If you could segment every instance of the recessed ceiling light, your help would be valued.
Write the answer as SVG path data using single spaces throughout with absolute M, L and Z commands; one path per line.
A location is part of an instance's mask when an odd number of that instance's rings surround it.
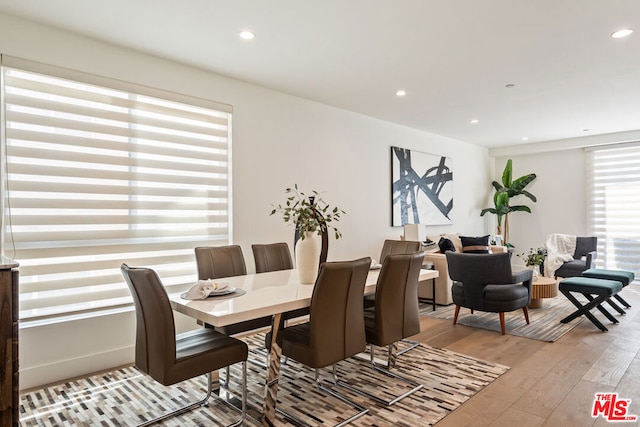
M 478 123 L 480 121 L 477 119 L 471 119 L 469 122 L 469 123 L 474 124 Z
M 396 96 L 401 97 L 407 96 L 405 95 L 407 94 L 405 90 L 404 90 L 401 89 L 396 91 Z
M 582 130 L 584 131 L 582 132 L 588 132 L 591 130 L 587 128 L 586 128 Z
M 508 88 L 512 88 L 515 87 L 515 84 L 511 83 L 509 84 L 508 84 L 504 87 Z
M 253 31 L 243 30 L 245 31 L 241 31 L 239 35 L 241 39 L 246 40 L 251 40 L 255 38 L 255 33 L 251 32 Z
M 525 141 L 529 140 L 529 138 L 525 136 L 526 137 L 522 137 L 522 140 Z
M 621 29 L 614 32 L 611 35 L 612 38 L 623 38 L 628 36 L 633 33 L 633 30 L 629 28 L 624 28 L 626 29 Z

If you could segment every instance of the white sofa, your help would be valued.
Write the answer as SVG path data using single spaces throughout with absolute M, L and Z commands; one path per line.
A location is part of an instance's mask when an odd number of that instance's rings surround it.
M 448 305 L 453 303 L 451 293 L 452 281 L 449 277 L 448 272 L 448 268 L 445 254 L 438 252 L 426 252 L 424 262 L 429 262 L 433 263 L 434 267 L 439 273 L 439 277 L 435 279 L 436 299 L 436 304 L 441 305 Z M 444 234 L 436 236 L 428 236 L 429 239 L 437 243 L 442 236 L 452 241 L 457 252 L 462 252 L 462 243 L 460 239 L 460 234 Z M 432 284 L 430 280 L 419 283 L 418 294 L 420 298 L 432 298 Z M 507 252 L 507 246 L 497 246 L 491 245 L 490 250 L 494 253 Z

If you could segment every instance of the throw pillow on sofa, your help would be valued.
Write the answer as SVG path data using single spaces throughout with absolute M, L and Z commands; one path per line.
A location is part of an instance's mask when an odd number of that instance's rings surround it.
M 455 246 L 451 240 L 443 237 L 441 237 L 438 243 L 439 249 L 440 247 L 440 252 L 443 253 L 448 252 L 446 251 L 456 252 Z
M 489 235 L 485 235 L 487 236 L 476 237 L 460 236 L 462 243 L 464 253 L 475 253 L 486 254 L 491 253 L 489 242 Z

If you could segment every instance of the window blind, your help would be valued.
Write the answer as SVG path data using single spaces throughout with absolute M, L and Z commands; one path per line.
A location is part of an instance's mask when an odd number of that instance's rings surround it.
M 131 305 L 131 296 L 119 269 L 122 263 L 155 268 L 170 293 L 179 285 L 196 281 L 194 247 L 201 245 L 221 245 L 230 242 L 230 196 L 231 106 L 2 56 L 5 168 L 4 253 L 20 263 L 20 319 L 46 319 Z
M 588 201 L 588 220 L 590 235 L 598 236 L 598 255 L 596 263 L 599 268 L 630 270 L 634 272 L 637 278 L 640 278 L 640 211 L 640 143 L 630 143 L 617 145 L 591 148 L 587 149 Z

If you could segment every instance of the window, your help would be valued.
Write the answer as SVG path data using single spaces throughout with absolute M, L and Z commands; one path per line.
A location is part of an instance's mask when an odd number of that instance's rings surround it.
M 177 285 L 196 281 L 194 247 L 201 245 L 221 245 L 230 242 L 230 166 L 231 106 L 3 56 L 2 75 L 3 180 L 3 253 L 20 263 L 20 320 L 45 320 L 104 310 L 116 310 L 131 306 L 131 296 L 119 270 L 121 263 L 155 268 L 170 292 Z
M 596 263 L 599 268 L 631 270 L 640 279 L 640 209 L 640 143 L 631 143 L 587 149 L 588 197 L 588 216 L 590 235 L 598 236 L 598 255 Z

